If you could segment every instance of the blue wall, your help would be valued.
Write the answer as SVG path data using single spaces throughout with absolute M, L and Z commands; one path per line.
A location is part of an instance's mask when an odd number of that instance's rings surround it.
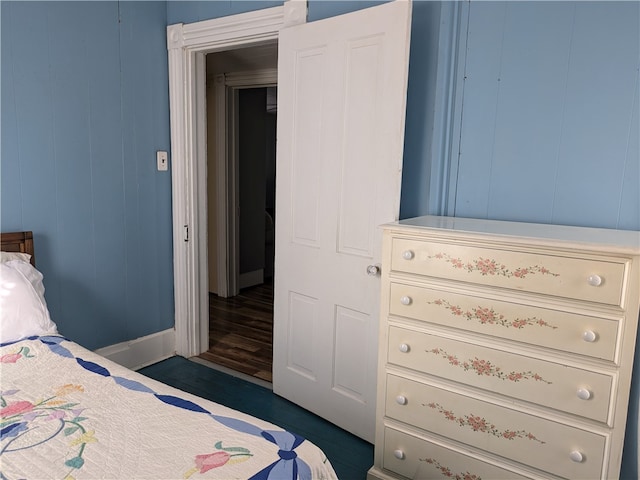
M 185 0 L 187 1 L 167 1 L 167 24 L 186 23 L 191 23 L 204 20 L 226 16 L 283 5 L 284 0 L 246 0 L 204 1 L 199 0 L 193 1 Z
M 452 179 L 455 192 L 455 216 L 461 216 L 640 230 L 640 176 L 638 72 L 640 53 L 640 2 L 472 2 L 470 6 L 464 72 L 463 110 L 458 172 Z
M 188 22 L 281 4 L 277 2 L 2 2 L 2 230 L 34 229 L 41 259 L 39 265 L 47 277 L 48 302 L 63 332 L 94 348 L 165 329 L 172 325 L 170 174 L 154 171 L 154 150 L 169 150 L 165 24 Z M 446 213 L 455 215 L 639 229 L 638 97 L 632 97 L 638 89 L 638 3 L 474 2 L 471 8 L 464 72 L 461 153 L 450 187 L 455 194 L 455 209 Z M 434 119 L 440 4 L 436 2 L 414 3 L 401 217 L 432 213 L 429 203 L 430 174 L 443 160 L 430 158 Z M 310 0 L 309 16 L 312 21 L 371 5 L 378 2 L 328 2 Z
M 155 172 L 155 150 L 169 150 L 169 119 L 165 25 L 197 21 L 282 4 L 282 2 L 228 2 L 1 2 L 1 63 L 1 230 L 34 230 L 39 266 L 45 275 L 46 295 L 54 318 L 63 333 L 92 349 L 173 327 L 170 173 Z M 413 13 L 401 217 L 438 213 L 489 218 L 640 229 L 640 169 L 638 111 L 638 2 L 472 2 L 461 26 L 462 58 L 457 96 L 462 105 L 454 151 L 449 187 L 453 201 L 446 213 L 430 204 L 430 190 L 445 159 L 431 154 L 435 131 L 440 131 L 442 84 L 436 79 L 443 67 L 442 42 L 451 26 L 439 14 L 452 4 L 416 1 Z M 310 22 L 369 6 L 377 2 L 309 0 Z M 638 478 L 634 467 L 638 416 L 631 414 L 624 478 Z M 636 406 L 640 388 L 635 377 L 632 396 Z
M 433 183 L 439 181 L 444 161 L 434 149 L 434 130 L 443 131 L 436 119 L 443 118 L 436 102 L 442 97 L 444 84 L 438 84 L 439 52 L 451 26 L 440 16 L 441 2 L 415 0 L 413 11 L 401 208 L 401 218 L 431 213 L 473 217 L 629 229 L 640 229 L 640 168 L 638 138 L 638 35 L 638 2 L 480 2 L 462 3 L 463 21 L 460 26 L 461 58 L 458 68 L 457 96 L 461 106 L 457 113 L 450 182 L 439 186 L 449 191 L 450 205 L 435 205 Z M 168 2 L 168 23 L 196 21 L 269 6 L 275 2 Z M 309 22 L 383 3 L 376 1 L 333 1 L 309 0 Z
M 284 0 L 235 0 L 215 1 L 186 0 L 182 1 L 167 1 L 167 16 L 168 24 L 183 23 L 188 23 L 226 16 L 251 11 L 283 5 Z M 390 0 L 339 0 L 308 0 L 308 21 L 314 21 L 350 12 L 382 3 Z
M 155 171 L 155 150 L 170 150 L 166 37 L 166 4 L 162 2 L 1 2 L 1 119 L 1 231 L 34 230 L 38 266 L 45 275 L 46 297 L 53 317 L 62 333 L 92 349 L 139 337 L 173 327 L 173 292 L 170 173 Z

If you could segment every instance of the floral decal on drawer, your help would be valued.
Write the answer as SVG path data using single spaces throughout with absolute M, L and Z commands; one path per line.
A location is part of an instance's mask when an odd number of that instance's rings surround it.
M 484 276 L 488 275 L 495 276 L 493 275 L 503 276 L 509 278 L 513 277 L 518 278 L 525 278 L 529 275 L 539 274 L 557 277 L 559 274 L 553 273 L 545 267 L 536 265 L 525 267 L 520 267 L 514 270 L 509 269 L 506 265 L 500 264 L 494 260 L 480 257 L 469 262 L 464 262 L 459 258 L 455 258 L 445 253 L 436 253 L 435 255 L 426 257 L 432 259 L 443 260 L 457 269 L 463 269 L 470 273 L 475 272 L 479 272 Z
M 466 318 L 468 320 L 475 320 L 482 324 L 497 325 L 505 327 L 521 329 L 528 326 L 533 326 L 548 327 L 554 329 L 558 328 L 541 319 L 536 317 L 509 319 L 502 314 L 497 313 L 493 308 L 479 306 L 470 310 L 464 310 L 459 306 L 453 304 L 443 299 L 439 299 L 427 303 L 441 306 L 450 311 L 452 315 Z
M 545 444 L 546 442 L 540 440 L 530 433 L 524 430 L 511 430 L 509 429 L 501 431 L 493 424 L 487 422 L 485 418 L 471 414 L 462 416 L 456 416 L 452 410 L 448 410 L 438 403 L 430 402 L 432 403 L 423 403 L 422 405 L 436 410 L 448 420 L 456 423 L 461 427 L 468 427 L 477 432 L 481 432 L 501 438 L 509 440 L 517 439 L 526 439 Z
M 442 465 L 436 460 L 432 458 L 419 459 L 419 460 L 428 464 L 433 465 L 436 469 L 440 471 L 443 476 L 457 480 L 482 480 L 480 476 L 473 474 L 469 472 L 461 473 L 455 474 L 457 473 L 452 472 L 450 468 Z
M 450 365 L 462 368 L 466 371 L 473 371 L 479 376 L 490 376 L 499 378 L 505 381 L 518 382 L 521 380 L 527 380 L 531 379 L 549 384 L 553 383 L 546 380 L 538 374 L 530 371 L 526 372 L 519 372 L 513 371 L 509 373 L 505 373 L 500 367 L 494 365 L 489 361 L 476 358 L 464 361 L 460 361 L 455 355 L 451 355 L 444 350 L 439 348 L 435 348 L 431 350 L 426 350 L 426 352 L 435 354 L 447 360 Z

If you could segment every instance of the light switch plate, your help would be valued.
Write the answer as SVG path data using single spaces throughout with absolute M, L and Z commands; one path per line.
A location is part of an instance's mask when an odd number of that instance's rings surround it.
M 157 151 L 156 153 L 157 165 L 157 170 L 160 171 L 167 171 L 168 169 L 168 156 L 166 151 Z

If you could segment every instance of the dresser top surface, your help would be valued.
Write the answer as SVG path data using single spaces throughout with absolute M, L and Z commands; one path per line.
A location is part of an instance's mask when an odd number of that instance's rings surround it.
M 634 231 L 546 224 L 540 224 L 494 220 L 438 216 L 422 216 L 403 220 L 383 225 L 387 228 L 400 227 L 419 230 L 436 230 L 440 232 L 476 234 L 486 234 L 517 238 L 521 240 L 526 238 L 539 241 L 552 241 L 573 243 L 583 245 L 604 245 L 638 254 L 640 253 L 640 231 Z

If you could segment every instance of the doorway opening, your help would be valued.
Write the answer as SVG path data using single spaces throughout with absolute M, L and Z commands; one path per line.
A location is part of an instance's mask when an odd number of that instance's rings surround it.
M 272 379 L 274 245 L 277 90 L 277 41 L 266 44 L 207 54 L 206 59 L 207 81 L 206 87 L 207 107 L 207 164 L 209 324 L 208 349 L 199 355 L 201 359 L 268 382 Z

